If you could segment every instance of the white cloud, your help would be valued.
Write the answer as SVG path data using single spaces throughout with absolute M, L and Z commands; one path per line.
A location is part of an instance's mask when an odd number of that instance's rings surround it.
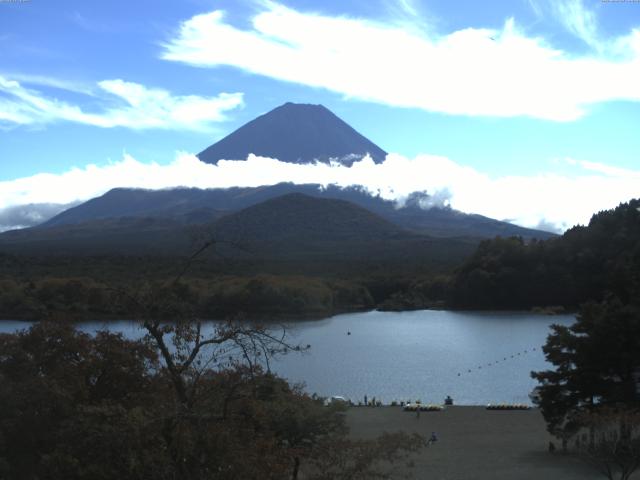
M 0 209 L 0 232 L 8 230 L 24 228 L 37 225 L 69 208 L 75 206 L 78 202 L 62 205 L 61 204 L 43 203 L 38 204 L 16 205 Z
M 104 128 L 123 127 L 134 129 L 169 129 L 208 130 L 213 123 L 224 120 L 224 112 L 231 110 L 243 105 L 243 95 L 239 93 L 221 93 L 214 97 L 204 97 L 192 95 L 176 96 L 167 91 L 117 79 L 98 82 L 96 92 L 91 93 L 93 102 L 98 97 L 105 106 L 99 113 L 85 111 L 81 107 L 46 95 L 39 91 L 27 88 L 17 81 L 0 76 L 0 116 L 0 125 L 35 125 L 61 121 L 81 123 Z M 73 90 L 73 85 L 41 77 L 28 77 L 22 77 L 37 84 Z
M 303 13 L 273 2 L 266 2 L 263 11 L 252 18 L 250 29 L 237 28 L 224 21 L 224 12 L 219 10 L 195 16 L 181 24 L 178 34 L 165 44 L 162 58 L 202 67 L 233 66 L 252 73 L 338 92 L 348 97 L 402 107 L 412 107 L 452 114 L 507 117 L 525 116 L 558 121 L 570 121 L 582 117 L 591 104 L 613 100 L 640 101 L 640 68 L 639 29 L 615 41 L 619 56 L 609 58 L 587 55 L 577 56 L 553 47 L 542 38 L 530 36 L 518 29 L 514 20 L 509 18 L 500 29 L 468 28 L 441 35 L 400 25 L 386 25 L 367 19 L 325 16 L 314 13 Z M 573 16 L 567 22 L 575 32 L 587 39 L 593 34 L 593 22 L 587 10 L 568 9 Z
M 613 207 L 638 195 L 640 170 L 621 169 L 597 163 L 566 159 L 572 174 L 541 173 L 537 175 L 492 177 L 473 168 L 459 164 L 445 157 L 421 154 L 412 159 L 391 153 L 383 164 L 375 164 L 368 157 L 349 166 L 323 164 L 301 165 L 281 162 L 275 159 L 250 156 L 247 161 L 222 160 L 218 165 L 205 164 L 191 154 L 179 153 L 171 164 L 143 163 L 127 155 L 120 161 L 101 167 L 90 165 L 81 169 L 76 168 L 60 175 L 42 174 L 16 180 L 0 182 L 0 205 L 6 207 L 35 203 L 68 203 L 98 196 L 115 187 L 131 187 L 157 189 L 182 186 L 204 188 L 271 185 L 280 182 L 334 184 L 341 186 L 359 185 L 388 199 L 403 201 L 413 192 L 426 190 L 437 203 L 448 203 L 451 207 L 465 212 L 482 214 L 496 219 L 510 219 L 521 226 L 551 228 L 563 230 L 577 223 L 587 223 L 592 213 Z

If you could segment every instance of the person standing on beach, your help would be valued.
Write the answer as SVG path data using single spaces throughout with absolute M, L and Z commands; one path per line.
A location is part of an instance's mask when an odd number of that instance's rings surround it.
M 420 405 L 417 405 L 416 412 L 416 419 L 419 420 L 420 418 Z

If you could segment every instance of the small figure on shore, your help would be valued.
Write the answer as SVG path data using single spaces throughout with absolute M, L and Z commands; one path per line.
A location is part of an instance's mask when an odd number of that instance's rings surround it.
M 376 400 L 375 395 L 372 399 L 372 406 L 374 406 L 375 408 L 376 404 Z
M 448 394 L 444 401 L 445 405 L 453 405 L 453 400 Z
M 367 406 L 368 406 L 368 401 L 367 401 L 368 399 L 366 393 L 364 396 L 364 405 Z
M 432 432 L 429 441 L 430 443 L 434 443 L 438 441 L 438 436 L 437 438 L 436 432 Z
M 416 409 L 416 419 L 419 420 L 420 418 L 420 409 L 421 411 L 419 404 Z

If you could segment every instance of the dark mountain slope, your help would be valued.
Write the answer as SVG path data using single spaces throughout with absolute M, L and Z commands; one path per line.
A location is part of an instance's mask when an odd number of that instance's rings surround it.
M 224 258 L 235 262 L 234 271 L 255 272 L 328 274 L 332 272 L 368 274 L 376 270 L 386 274 L 393 271 L 405 273 L 449 268 L 458 263 L 475 248 L 476 241 L 468 239 L 437 239 L 404 230 L 366 209 L 342 200 L 316 198 L 301 194 L 290 194 L 268 200 L 228 215 L 208 226 L 189 226 L 171 219 L 136 217 L 93 220 L 75 224 L 33 228 L 0 234 L 0 254 L 89 256 L 94 255 L 150 255 L 187 256 L 201 244 L 195 239 L 214 238 L 221 241 L 217 246 L 217 252 Z
M 46 227 L 36 227 L 0 233 L 0 253 L 31 255 L 79 256 L 112 254 L 123 255 L 141 255 L 145 254 L 166 255 L 187 254 L 191 246 L 189 230 L 179 223 L 169 219 L 137 217 L 122 217 L 116 218 L 90 220 L 79 223 Z
M 296 242 L 335 242 L 339 243 L 350 241 L 363 242 L 389 239 L 407 234 L 402 229 L 371 212 L 345 200 L 323 199 L 298 193 L 292 193 L 268 200 L 222 218 L 214 225 L 214 231 L 223 238 L 250 239 L 255 242 L 264 242 L 279 243 L 291 241 Z
M 251 188 L 208 189 L 204 190 L 183 188 L 159 191 L 127 189 L 114 189 L 101 196 L 63 212 L 41 226 L 45 227 L 77 223 L 95 219 L 126 217 L 143 217 L 166 218 L 184 224 L 209 223 L 224 215 L 279 196 L 291 193 L 301 193 L 319 198 L 329 198 L 345 200 L 365 208 L 402 228 L 437 237 L 448 237 L 463 236 L 485 238 L 497 236 L 521 236 L 526 239 L 534 238 L 543 239 L 553 237 L 552 233 L 525 228 L 479 215 L 462 213 L 447 207 L 441 208 L 422 209 L 413 201 L 403 208 L 397 208 L 395 203 L 370 194 L 358 187 L 340 188 L 332 185 L 323 190 L 316 184 L 296 185 L 282 182 L 276 185 Z
M 319 198 L 297 193 L 274 198 L 231 214 L 217 221 L 212 228 L 215 238 L 240 246 L 243 251 L 222 250 L 225 256 L 240 258 L 254 263 L 254 268 L 264 271 L 283 270 L 289 272 L 323 274 L 330 272 L 357 272 L 361 275 L 399 273 L 407 274 L 447 269 L 457 264 L 475 248 L 476 242 L 465 238 L 438 239 L 410 232 L 355 204 L 342 200 Z
M 198 156 L 203 162 L 215 164 L 221 159 L 238 160 L 245 160 L 250 153 L 261 156 L 276 158 L 282 161 L 293 163 L 309 163 L 317 160 L 325 162 L 332 158 L 337 159 L 348 166 L 368 153 L 376 163 L 381 163 L 386 157 L 386 152 L 364 137 L 322 105 L 286 103 L 251 121 L 201 152 Z
M 343 245 L 387 240 L 398 236 L 409 235 L 400 228 L 361 207 L 342 200 L 322 199 L 300 194 L 290 194 L 265 201 L 231 214 L 206 227 L 207 231 L 214 233 L 217 238 L 252 245 L 252 252 L 267 253 L 266 244 L 282 252 L 301 251 L 313 244 L 330 255 L 332 250 Z M 57 224 L 7 232 L 0 234 L 0 251 L 44 253 L 48 252 L 69 254 L 122 253 L 137 254 L 141 252 L 187 254 L 189 232 L 194 230 L 173 218 L 139 216 L 95 219 L 71 224 Z
M 92 220 L 126 217 L 152 217 L 172 219 L 179 221 L 181 217 L 188 223 L 210 220 L 222 214 L 215 212 L 213 205 L 220 205 L 221 209 L 225 209 L 225 200 L 228 196 L 225 191 L 205 190 L 190 188 L 183 188 L 160 190 L 152 190 L 116 188 L 99 197 L 94 198 L 78 206 L 65 211 L 42 224 L 41 227 L 47 227 L 76 224 Z M 200 218 L 195 218 L 194 212 L 201 212 Z

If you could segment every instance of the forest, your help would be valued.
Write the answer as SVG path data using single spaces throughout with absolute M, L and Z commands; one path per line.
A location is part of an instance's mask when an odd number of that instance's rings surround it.
M 425 263 L 394 253 L 394 264 L 372 258 L 350 263 L 298 259 L 293 263 L 283 260 L 246 261 L 208 254 L 191 263 L 182 283 L 196 306 L 200 318 L 225 318 L 231 314 L 266 320 L 271 319 L 324 317 L 338 313 L 376 308 L 383 310 L 405 310 L 426 308 L 564 311 L 575 311 L 587 300 L 602 300 L 610 292 L 625 300 L 636 294 L 640 262 L 640 200 L 633 200 L 614 209 L 595 214 L 587 226 L 575 226 L 559 237 L 541 241 L 499 237 L 481 242 L 473 253 L 461 262 L 461 252 L 451 253 L 449 258 L 438 253 L 424 256 L 439 258 L 438 262 Z M 126 318 L 130 312 L 113 298 L 113 292 L 119 289 L 138 291 L 146 285 L 167 282 L 188 262 L 187 258 L 155 256 L 23 256 L 15 254 L 0 254 L 0 318 L 34 320 L 60 315 L 76 320 Z
M 519 238 L 499 238 L 483 241 L 475 252 L 454 274 L 450 288 L 450 303 L 453 308 L 476 309 L 529 309 L 536 307 L 560 306 L 575 312 L 580 304 L 590 300 L 601 301 L 609 294 L 614 294 L 626 302 L 639 293 L 638 287 L 640 271 L 640 200 L 636 199 L 612 209 L 594 214 L 587 226 L 575 226 L 560 237 L 543 241 L 532 241 L 528 243 Z

